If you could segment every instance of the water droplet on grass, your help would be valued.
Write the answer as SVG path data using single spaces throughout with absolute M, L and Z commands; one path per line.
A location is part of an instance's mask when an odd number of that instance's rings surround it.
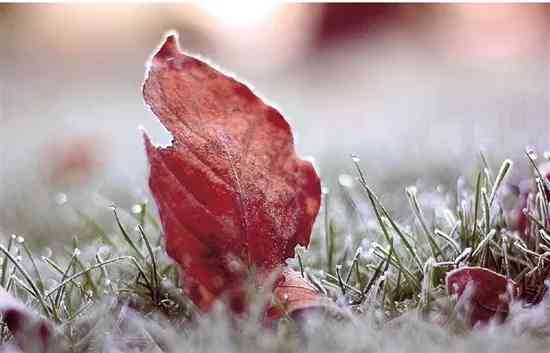
M 68 200 L 68 198 L 66 194 L 62 192 L 59 192 L 58 194 L 57 192 L 54 198 L 57 205 L 61 205 L 65 204 Z
M 536 160 L 537 158 L 537 154 L 534 149 L 533 149 L 529 147 L 529 148 L 526 149 L 526 151 L 530 159 L 531 158 L 532 160 Z
M 406 187 L 406 192 L 412 196 L 416 196 L 417 192 L 417 190 L 416 186 L 413 185 L 411 186 Z
M 350 188 L 353 187 L 355 181 L 353 177 L 351 175 L 345 174 L 341 174 L 340 176 L 339 174 L 338 181 L 341 186 L 342 186 Z
M 350 156 L 353 162 L 355 163 L 359 163 L 360 161 L 360 157 L 356 154 L 351 154 Z
M 47 247 L 42 250 L 42 256 L 46 258 L 48 258 L 52 256 L 53 252 L 51 248 Z
M 142 205 L 138 204 L 136 204 L 131 207 L 131 212 L 134 214 L 139 214 L 143 212 L 143 208 Z

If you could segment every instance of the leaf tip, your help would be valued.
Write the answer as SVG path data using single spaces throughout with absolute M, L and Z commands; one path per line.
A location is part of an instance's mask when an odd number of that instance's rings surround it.
M 150 161 L 154 157 L 154 152 L 156 149 L 155 145 L 151 142 L 149 135 L 144 127 L 140 126 L 139 131 L 141 132 L 145 147 L 145 150 L 147 155 Z
M 179 37 L 176 31 L 169 31 L 165 36 L 164 42 L 162 44 L 156 52 L 153 57 L 152 62 L 154 64 L 156 63 L 169 61 L 181 53 L 179 46 Z

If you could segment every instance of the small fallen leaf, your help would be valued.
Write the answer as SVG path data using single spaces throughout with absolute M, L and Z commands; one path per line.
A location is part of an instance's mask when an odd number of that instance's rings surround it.
M 208 310 L 216 299 L 225 296 L 234 312 L 242 312 L 245 308 L 243 282 L 250 268 L 256 268 L 260 279 L 284 265 L 285 260 L 293 256 L 295 245 L 308 246 L 311 230 L 320 205 L 320 180 L 311 164 L 296 157 L 290 125 L 278 111 L 264 103 L 245 85 L 211 67 L 205 63 L 180 51 L 175 35 L 170 35 L 152 58 L 143 88 L 145 102 L 173 137 L 172 145 L 167 147 L 154 147 L 146 135 L 145 142 L 150 168 L 149 185 L 158 207 L 165 235 L 167 253 L 184 268 L 187 294 L 201 310 Z
M 298 319 L 306 313 L 310 311 L 321 313 L 328 313 L 337 316 L 345 316 L 342 310 L 337 307 L 333 301 L 325 296 L 298 272 L 288 269 L 282 272 L 282 274 L 273 291 L 273 302 L 266 313 L 266 317 L 271 320 L 277 320 L 284 316 L 288 316 L 294 319 Z
M 516 284 L 511 280 L 491 270 L 480 267 L 463 267 L 456 270 L 449 272 L 446 278 L 446 284 L 449 295 L 458 295 L 458 300 L 457 309 L 464 312 L 467 316 L 472 327 L 479 323 L 483 324 L 494 318 L 501 321 L 505 319 L 509 311 L 510 302 L 518 296 L 518 290 Z

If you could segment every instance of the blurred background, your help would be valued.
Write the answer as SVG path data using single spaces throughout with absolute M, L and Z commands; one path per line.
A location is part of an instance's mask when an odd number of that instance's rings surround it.
M 469 176 L 480 165 L 479 150 L 484 150 L 495 169 L 504 157 L 514 159 L 516 180 L 526 171 L 524 147 L 534 145 L 541 154 L 549 146 L 550 52 L 550 6 L 537 4 L 507 5 L 460 4 L 430 5 L 327 4 L 278 4 L 267 1 L 243 2 L 204 1 L 199 4 L 145 5 L 37 4 L 0 6 L 0 237 L 13 233 L 33 237 L 70 236 L 79 229 L 78 210 L 101 222 L 113 222 L 108 206 L 111 202 L 126 208 L 148 197 L 147 168 L 139 126 L 143 127 L 159 142 L 168 142 L 168 136 L 143 103 L 140 90 L 147 59 L 169 29 L 179 31 L 181 47 L 206 59 L 247 82 L 283 112 L 293 126 L 299 154 L 313 158 L 326 186 L 333 190 L 349 184 L 353 170 L 349 155 L 359 154 L 371 184 L 394 209 L 406 203 L 403 189 L 415 184 L 420 190 L 454 185 L 459 175 Z

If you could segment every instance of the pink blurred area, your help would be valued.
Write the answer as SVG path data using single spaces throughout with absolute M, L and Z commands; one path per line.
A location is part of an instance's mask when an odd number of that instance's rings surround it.
M 0 233 L 20 233 L 32 236 L 55 231 L 66 234 L 76 229 L 73 208 L 84 209 L 112 202 L 127 207 L 147 196 L 147 167 L 138 125 L 146 129 L 160 143 L 170 139 L 143 104 L 140 89 L 146 61 L 167 30 L 177 30 L 182 47 L 246 81 L 283 112 L 292 123 L 301 155 L 314 157 L 326 185 L 335 184 L 338 174 L 351 172 L 349 154 L 359 154 L 375 187 L 392 191 L 423 178 L 433 183 L 450 181 L 474 167 L 481 147 L 497 162 L 506 156 L 519 159 L 525 145 L 548 148 L 549 116 L 550 6 L 531 4 L 514 5 L 454 4 L 439 5 L 313 4 L 281 4 L 266 2 L 204 2 L 200 4 L 142 5 L 40 4 L 0 5 Z

